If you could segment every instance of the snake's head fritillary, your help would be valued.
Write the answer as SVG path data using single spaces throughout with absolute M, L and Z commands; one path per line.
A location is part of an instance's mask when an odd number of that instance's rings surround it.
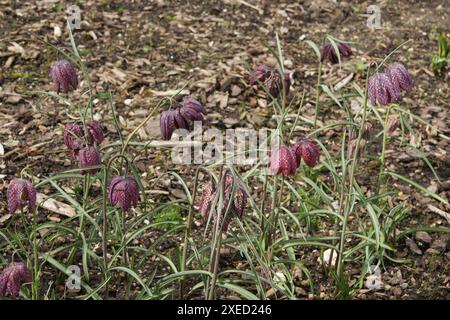
M 52 79 L 54 86 L 55 91 L 59 92 L 63 92 L 65 93 L 72 90 L 76 90 L 78 83 L 78 79 L 76 71 L 72 64 L 66 60 L 59 60 L 51 65 L 50 75 Z

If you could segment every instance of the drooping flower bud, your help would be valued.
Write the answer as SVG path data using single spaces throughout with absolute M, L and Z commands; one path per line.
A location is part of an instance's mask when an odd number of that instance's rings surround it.
M 176 127 L 180 129 L 184 129 L 188 130 L 189 128 L 189 123 L 181 113 L 181 108 L 178 108 L 175 110 L 174 117 L 176 123 Z
M 366 121 L 362 129 L 363 131 L 362 133 L 365 138 L 370 139 L 372 137 L 373 133 L 373 127 L 371 123 Z
M 292 149 L 296 157 L 298 165 L 300 164 L 301 158 L 309 167 L 313 167 L 319 163 L 320 155 L 320 150 L 317 144 L 312 140 L 308 138 L 304 138 L 292 146 Z
M 251 85 L 254 85 L 258 83 L 262 83 L 270 76 L 272 72 L 272 68 L 267 65 L 264 64 L 260 65 L 250 74 L 249 81 Z
M 139 200 L 139 186 L 134 177 L 128 176 L 115 176 L 111 181 L 109 187 L 109 200 L 112 205 L 120 207 L 125 213 L 132 207 L 136 206 Z
M 170 140 L 171 137 L 173 132 L 177 129 L 177 125 L 175 119 L 175 110 L 168 110 L 166 111 L 162 111 L 160 117 L 160 127 L 161 135 L 164 140 Z
M 211 209 L 212 202 L 215 194 L 215 189 L 214 185 L 210 182 L 205 185 L 205 186 L 202 192 L 202 195 L 199 202 L 199 210 L 204 219 L 207 220 L 209 213 Z
M 403 90 L 407 92 L 411 91 L 413 86 L 413 82 L 412 78 L 410 74 L 404 65 L 400 63 L 394 63 L 387 68 L 385 72 L 386 74 L 390 79 L 393 84 L 397 89 L 398 90 Z
M 36 206 L 36 190 L 32 185 L 30 181 L 22 179 L 15 179 L 11 181 L 8 187 L 7 194 L 8 212 L 12 214 L 22 207 L 27 207 L 29 211 L 33 210 Z
M 400 90 L 397 86 L 395 86 L 389 77 L 384 73 L 376 73 L 369 78 L 368 85 L 368 94 L 371 102 L 374 106 L 378 102 L 383 105 L 386 105 L 392 102 L 395 102 L 399 100 L 401 95 Z
M 205 115 L 207 114 L 206 110 L 201 103 L 192 97 L 190 96 L 185 96 L 182 101 L 181 104 L 181 108 L 188 109 L 192 109 L 196 111 Z
M 397 117 L 395 116 L 394 116 L 390 118 L 387 125 L 387 132 L 390 136 L 398 127 L 399 129 L 400 123 Z
M 181 116 L 188 122 L 201 121 L 207 113 L 205 108 L 195 99 L 189 96 L 185 96 L 187 97 L 184 97 L 181 103 L 180 112 Z
M 297 160 L 295 155 L 289 147 L 283 146 L 278 147 L 274 147 L 271 152 L 271 156 L 269 161 L 270 165 L 270 170 L 273 174 L 277 175 L 282 174 L 286 176 L 294 175 L 296 171 L 297 167 Z
M 247 203 L 247 193 L 240 182 L 237 183 L 234 195 L 233 194 L 233 186 L 234 180 L 233 175 L 228 171 L 225 176 L 225 182 L 222 207 L 220 210 L 223 231 L 227 232 L 230 222 L 235 218 L 242 219 L 243 214 Z M 202 195 L 199 202 L 199 210 L 205 221 L 209 220 L 209 215 L 212 209 L 214 222 L 216 223 L 218 212 L 217 208 L 212 208 L 214 198 L 219 196 L 217 194 L 218 191 L 210 181 L 205 186 L 202 192 Z M 226 211 L 230 205 L 228 212 Z
M 289 74 L 287 73 L 284 74 L 284 83 L 281 75 L 279 71 L 278 70 L 274 70 L 271 74 L 265 81 L 265 85 L 267 90 L 272 97 L 276 98 L 281 94 L 283 89 L 284 89 L 286 96 L 289 92 L 291 83 Z
M 79 150 L 82 148 L 83 144 L 84 132 L 83 127 L 79 125 L 74 123 L 70 123 L 65 125 L 64 132 L 64 142 L 67 147 L 72 151 L 75 156 L 77 155 Z
M 247 202 L 248 197 L 246 192 L 244 188 L 240 182 L 237 182 L 236 188 L 233 201 L 232 208 L 232 213 L 236 215 L 240 219 L 242 218 Z M 226 205 L 228 205 L 228 201 L 230 200 L 233 188 L 234 178 L 231 172 L 227 172 L 225 178 L 225 195 Z M 226 206 L 225 207 L 226 210 Z
M 81 149 L 80 148 L 79 155 L 79 164 L 80 168 L 95 166 L 99 166 L 101 163 L 101 156 L 99 152 L 92 146 L 88 146 Z M 101 168 L 94 168 L 90 169 L 84 169 L 79 172 L 82 174 L 89 174 L 87 173 L 93 174 L 97 173 L 100 169 Z
M 66 60 L 60 60 L 52 64 L 50 74 L 53 81 L 55 91 L 59 92 L 63 92 L 65 93 L 72 90 L 76 89 L 78 85 L 78 79 L 76 71 L 72 64 Z
M 31 274 L 29 270 L 24 263 L 20 262 L 14 262 L 4 269 L 0 275 L 0 296 L 5 296 L 9 293 L 12 297 L 13 296 L 17 297 L 19 295 L 20 287 L 23 282 L 31 282 L 32 278 L 31 279 Z
M 104 139 L 104 135 L 102 127 L 99 122 L 95 121 L 90 121 L 86 123 L 87 132 L 88 131 L 89 142 L 91 145 L 93 140 L 96 144 L 101 144 Z
M 321 51 L 321 61 L 327 60 L 331 63 L 336 65 L 339 61 L 339 59 L 335 49 L 331 43 L 327 42 L 323 47 Z M 337 48 L 341 57 L 347 58 L 351 56 L 352 55 L 352 51 L 350 47 L 346 44 L 344 43 L 337 43 Z

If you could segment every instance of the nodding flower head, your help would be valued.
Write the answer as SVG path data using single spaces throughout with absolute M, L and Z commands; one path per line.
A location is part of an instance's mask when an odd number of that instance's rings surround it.
M 31 274 L 29 270 L 24 263 L 20 262 L 13 262 L 1 272 L 0 277 L 0 296 L 4 296 L 9 293 L 12 297 L 13 296 L 17 297 L 19 295 L 20 287 L 23 282 L 31 282 Z
M 281 146 L 279 147 L 274 147 L 271 152 L 271 156 L 269 161 L 270 165 L 270 170 L 273 174 L 277 175 L 281 174 L 287 176 L 294 175 L 298 166 L 296 157 L 293 151 L 289 148 L 285 146 Z
M 366 121 L 362 129 L 363 131 L 362 133 L 365 138 L 370 139 L 372 137 L 373 133 L 373 127 L 371 123 Z
M 102 127 L 99 122 L 95 121 L 90 121 L 86 123 L 86 127 L 88 132 L 89 144 L 92 144 L 92 140 L 93 141 L 98 144 L 101 144 L 104 139 L 104 135 Z
M 182 101 L 181 104 L 181 108 L 188 109 L 192 109 L 196 111 L 205 115 L 207 114 L 206 110 L 201 103 L 192 97 L 190 96 L 185 96 Z
M 79 166 L 82 168 L 86 167 L 97 166 L 101 164 L 101 156 L 99 152 L 92 146 L 88 146 L 81 149 L 80 148 L 79 155 Z M 84 169 L 79 172 L 82 174 L 86 174 L 88 173 L 93 174 L 97 173 L 100 169 L 101 168 L 95 168 L 91 169 Z
M 139 198 L 139 187 L 134 177 L 128 176 L 115 176 L 111 181 L 109 187 L 109 200 L 112 205 L 120 207 L 125 213 L 132 207 L 136 206 L 138 202 Z
M 335 49 L 331 43 L 327 42 L 323 47 L 321 51 L 321 61 L 328 60 L 329 62 L 333 64 L 337 64 L 339 61 L 339 59 Z M 352 51 L 350 47 L 346 44 L 344 43 L 337 43 L 337 48 L 339 52 L 339 56 L 347 58 L 352 55 Z
M 74 156 L 78 156 L 78 152 L 82 147 L 83 145 L 84 131 L 82 126 L 78 124 L 72 123 L 70 123 L 65 125 L 64 132 L 64 142 L 67 147 L 71 150 Z
M 395 85 L 388 76 L 384 73 L 376 73 L 369 78 L 368 85 L 368 93 L 370 100 L 374 106 L 377 102 L 383 105 L 386 105 L 392 102 L 397 102 L 400 98 L 400 88 Z
M 162 111 L 160 117 L 160 127 L 161 135 L 164 140 L 170 140 L 171 137 L 173 132 L 177 129 L 177 124 L 175 120 L 175 118 L 176 110 L 169 110 L 165 111 Z
M 176 125 L 176 127 L 180 129 L 184 129 L 188 130 L 189 128 L 189 123 L 186 119 L 181 113 L 181 108 L 177 108 L 174 113 L 174 117 Z
M 259 82 L 263 83 L 271 74 L 273 69 L 269 66 L 264 64 L 261 64 L 250 74 L 249 81 L 251 85 L 255 85 Z
M 411 92 L 413 85 L 413 80 L 410 74 L 404 65 L 400 63 L 395 63 L 391 65 L 385 70 L 386 75 L 390 78 L 390 79 L 393 84 L 397 89 L 398 91 L 403 90 L 407 92 Z
M 202 104 L 195 99 L 189 96 L 185 96 L 187 97 L 184 97 L 180 105 L 181 105 L 180 110 L 180 115 L 188 122 L 199 121 L 203 120 L 205 114 L 206 115 L 207 114 L 206 110 L 202 105 Z
M 400 124 L 400 123 L 397 117 L 395 116 L 394 116 L 390 118 L 387 125 L 387 133 L 389 134 L 393 134 L 396 129 L 399 128 Z
M 229 224 L 233 218 L 243 219 L 242 218 L 247 202 L 247 194 L 241 183 L 237 181 L 235 192 L 232 198 L 234 180 L 233 175 L 229 172 L 227 172 L 225 178 L 225 182 L 223 198 L 223 204 L 221 212 L 223 224 L 223 230 L 227 232 Z M 205 186 L 202 192 L 202 195 L 199 202 L 199 210 L 205 221 L 209 219 L 209 215 L 212 209 L 214 222 L 216 222 L 217 214 L 218 214 L 216 208 L 212 208 L 214 198 L 218 197 L 217 192 L 218 191 L 210 181 Z M 229 205 L 230 207 L 229 212 L 225 212 Z M 224 215 L 226 219 L 223 219 Z
M 50 72 L 51 77 L 54 85 L 54 89 L 58 92 L 63 92 L 65 93 L 72 90 L 76 89 L 78 85 L 78 79 L 76 71 L 72 64 L 66 60 L 60 60 L 52 64 Z
M 173 133 L 176 129 L 184 129 L 188 130 L 191 122 L 203 120 L 204 116 L 207 113 L 205 108 L 202 105 L 202 104 L 192 97 L 188 96 L 184 97 L 182 101 L 177 108 L 172 110 L 162 111 L 160 117 L 160 127 L 161 135 L 164 140 L 170 140 Z
M 320 150 L 317 144 L 312 140 L 308 138 L 304 138 L 292 146 L 292 149 L 296 157 L 297 163 L 299 165 L 302 159 L 308 167 L 313 167 L 319 163 L 320 155 Z
M 237 181 L 236 186 L 234 197 L 232 200 L 231 197 L 233 189 L 233 185 L 235 180 L 231 172 L 227 172 L 225 178 L 224 209 L 226 209 L 230 200 L 232 201 L 231 208 L 231 213 L 236 215 L 240 219 L 242 218 L 247 202 L 248 197 L 246 192 L 241 182 Z
M 274 70 L 271 74 L 265 81 L 266 90 L 267 90 L 272 97 L 276 98 L 281 94 L 283 89 L 286 95 L 289 93 L 291 83 L 290 79 L 290 75 L 287 73 L 284 74 L 284 83 L 282 78 L 283 78 L 278 70 Z
M 22 179 L 15 179 L 10 182 L 7 192 L 7 196 L 8 210 L 10 214 L 12 214 L 21 208 L 26 207 L 31 211 L 36 207 L 36 190 L 32 185 L 30 181 Z

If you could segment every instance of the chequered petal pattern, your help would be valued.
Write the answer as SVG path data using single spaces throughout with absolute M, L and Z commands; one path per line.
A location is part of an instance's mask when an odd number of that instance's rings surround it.
M 299 142 L 295 144 L 291 147 L 296 157 L 297 165 L 300 165 L 301 159 L 310 167 L 313 167 L 319 163 L 320 157 L 320 150 L 317 144 L 312 140 L 308 138 L 302 138 Z
M 70 123 L 65 125 L 63 137 L 64 137 L 64 142 L 68 149 L 75 152 L 74 153 L 78 154 L 78 151 L 82 148 L 83 144 L 84 131 L 82 126 L 78 124 L 72 123 Z
M 31 274 L 25 264 L 21 262 L 15 263 L 13 262 L 1 272 L 0 277 L 0 296 L 4 296 L 9 293 L 12 296 L 19 296 L 20 287 L 23 282 L 31 282 Z
M 294 175 L 296 171 L 297 167 L 297 160 L 295 155 L 289 147 L 283 146 L 273 148 L 271 152 L 271 156 L 269 161 L 270 165 L 270 170 L 273 174 L 277 175 L 281 174 L 287 176 Z
M 235 193 L 232 199 L 233 191 L 234 178 L 230 171 L 225 174 L 225 181 L 223 199 L 223 204 L 221 212 L 223 223 L 223 231 L 226 232 L 231 221 L 235 218 L 241 219 L 243 215 L 247 202 L 248 195 L 240 182 L 237 182 Z M 213 200 L 217 195 L 217 190 L 211 182 L 208 182 L 204 187 L 201 198 L 199 202 L 199 210 L 205 221 L 208 220 Z M 216 222 L 218 211 L 213 207 L 213 221 Z M 226 210 L 230 204 L 231 200 L 231 206 L 227 213 Z
M 131 207 L 135 207 L 139 200 L 139 186 L 136 181 L 134 177 L 128 176 L 115 176 L 110 182 L 108 195 L 110 203 L 115 206 L 119 207 L 125 212 L 129 211 Z
M 413 80 L 410 74 L 404 65 L 400 63 L 394 63 L 387 68 L 385 72 L 386 74 L 390 79 L 394 85 L 399 90 L 403 90 L 407 92 L 411 91 L 413 87 Z
M 401 93 L 399 88 L 393 84 L 389 77 L 384 73 L 376 73 L 369 78 L 368 89 L 368 93 L 371 102 L 374 106 L 377 102 L 383 105 L 386 105 L 392 102 L 399 101 Z
M 101 156 L 99 152 L 92 146 L 88 146 L 81 149 L 80 148 L 79 155 L 79 164 L 80 168 L 100 165 L 101 163 Z M 81 170 L 81 174 L 86 174 L 88 173 L 93 174 L 97 173 L 100 169 L 101 168 L 95 168 L 93 169 Z
M 59 92 L 63 92 L 65 93 L 72 90 L 76 90 L 78 83 L 78 79 L 76 71 L 72 64 L 66 60 L 60 60 L 52 64 L 51 68 L 50 73 L 54 86 L 55 91 Z
M 10 214 L 12 214 L 21 208 L 26 207 L 30 210 L 33 210 L 36 206 L 36 189 L 32 185 L 30 181 L 23 179 L 13 179 L 10 184 L 7 191 L 7 196 L 8 210 Z
M 93 121 L 89 121 L 86 125 L 90 142 L 92 145 L 92 141 L 93 141 L 98 144 L 102 143 L 104 139 L 104 135 L 102 127 L 99 122 L 95 121 L 91 120 Z
M 207 112 L 200 102 L 190 96 L 185 96 L 182 101 L 177 108 L 170 110 L 162 111 L 160 117 L 160 127 L 161 135 L 164 140 L 170 140 L 174 131 L 177 129 L 184 129 L 188 130 L 191 123 L 195 121 L 202 121 Z

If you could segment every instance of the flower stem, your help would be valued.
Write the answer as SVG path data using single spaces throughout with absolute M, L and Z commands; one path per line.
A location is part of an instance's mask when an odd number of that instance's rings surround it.
M 368 98 L 368 81 L 370 73 L 371 65 L 369 65 L 367 72 L 365 86 L 365 94 L 363 107 L 363 111 L 360 123 L 358 135 L 352 161 L 351 162 L 349 173 L 349 180 L 348 193 L 345 202 L 343 216 L 343 223 L 340 238 L 338 254 L 337 273 L 338 279 L 341 279 L 343 274 L 343 268 L 344 262 L 343 258 L 345 242 L 345 236 L 347 227 L 347 223 L 348 217 L 350 213 L 350 203 L 352 196 L 352 192 L 358 160 L 360 143 L 363 135 L 363 130 L 366 119 Z M 342 204 L 339 209 L 342 210 Z
M 319 105 L 320 91 L 320 86 L 322 73 L 323 63 L 320 61 L 319 63 L 317 80 L 316 91 L 316 97 L 315 110 L 314 122 L 313 124 L 315 130 L 317 126 L 317 121 L 319 110 Z
M 377 186 L 375 195 L 376 197 L 379 193 L 383 179 L 382 178 L 384 173 L 385 163 L 385 155 L 386 151 L 388 134 L 387 135 L 389 117 L 391 108 L 388 106 L 386 114 L 383 128 L 383 132 L 382 149 L 379 161 L 380 161 L 380 165 L 378 177 L 377 182 Z
M 193 189 L 192 200 L 189 209 L 186 228 L 184 236 L 184 242 L 182 254 L 181 267 L 181 272 L 185 271 L 186 267 L 187 251 L 189 240 L 192 225 L 195 201 L 196 197 L 198 182 L 198 177 L 201 166 L 196 169 Z M 180 290 L 179 295 L 181 300 L 185 299 L 184 298 L 184 278 L 182 278 L 180 284 Z

